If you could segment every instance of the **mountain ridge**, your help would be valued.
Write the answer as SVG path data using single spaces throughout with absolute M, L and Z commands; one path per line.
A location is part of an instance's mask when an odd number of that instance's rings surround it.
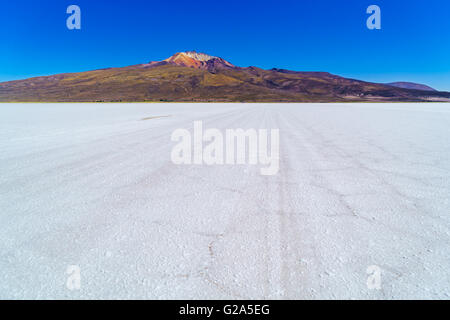
M 400 81 L 399 81 L 397 82 L 386 83 L 387 85 L 396 87 L 400 88 L 409 89 L 414 89 L 428 91 L 439 91 L 427 85 L 412 82 Z
M 193 51 L 179 52 L 164 60 L 118 68 L 109 68 L 83 72 L 59 74 L 0 83 L 0 102 L 66 102 L 167 101 L 192 102 L 327 102 L 402 101 L 409 102 L 450 101 L 450 92 L 444 92 L 409 89 L 346 78 L 326 72 L 305 72 L 274 68 L 267 70 L 256 67 L 239 67 L 219 57 Z

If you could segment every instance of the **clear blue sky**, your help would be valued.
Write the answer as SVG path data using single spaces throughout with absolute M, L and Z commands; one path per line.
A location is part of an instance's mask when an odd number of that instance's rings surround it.
M 255 1 L 251 0 L 211 1 L 96 0 L 16 0 L 2 2 L 0 6 L 0 81 L 19 79 L 40 75 L 91 70 L 99 68 L 123 66 L 164 59 L 178 51 L 195 50 L 222 57 L 236 65 L 269 68 L 275 67 L 303 71 L 327 71 L 339 75 L 377 82 L 410 81 L 428 84 L 438 89 L 450 91 L 450 0 L 297 0 Z M 72 4 L 80 5 L 82 12 L 82 30 L 72 32 L 66 28 L 66 8 Z M 380 5 L 382 12 L 382 30 L 367 30 L 366 25 L 366 8 L 372 4 Z

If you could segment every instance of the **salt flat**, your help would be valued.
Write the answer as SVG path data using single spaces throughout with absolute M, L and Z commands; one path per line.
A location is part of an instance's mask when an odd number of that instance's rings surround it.
M 162 299 L 354 299 L 450 298 L 450 104 L 0 104 L 0 298 L 33 299 L 143 298 Z M 280 170 L 276 176 L 262 176 L 257 165 L 176 165 L 171 162 L 171 133 L 178 128 L 191 129 L 195 120 L 202 120 L 205 126 L 224 130 L 228 128 L 280 128 Z M 66 286 L 68 265 L 80 267 L 80 290 L 69 290 Z M 367 288 L 368 266 L 377 266 L 381 271 L 380 290 Z

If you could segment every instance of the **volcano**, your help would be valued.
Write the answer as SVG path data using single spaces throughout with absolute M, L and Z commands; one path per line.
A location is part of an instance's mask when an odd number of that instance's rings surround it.
M 0 83 L 0 102 L 143 102 L 162 101 L 197 102 L 325 102 L 402 101 L 407 102 L 450 101 L 450 93 L 426 90 L 422 87 L 407 88 L 385 84 L 374 83 L 341 77 L 327 72 L 302 72 L 275 68 L 267 70 L 256 67 L 242 67 L 236 66 L 222 58 L 194 51 L 179 52 L 164 60 L 151 62 L 125 67 L 103 69 L 85 72 L 61 74 Z
M 206 70 L 211 71 L 216 71 L 217 69 L 228 68 L 237 68 L 227 61 L 223 59 L 218 57 L 212 56 L 202 53 L 198 53 L 195 51 L 188 51 L 186 52 L 180 52 L 162 61 L 158 61 L 150 62 L 149 65 L 155 67 L 155 66 L 170 65 L 174 65 L 193 68 Z

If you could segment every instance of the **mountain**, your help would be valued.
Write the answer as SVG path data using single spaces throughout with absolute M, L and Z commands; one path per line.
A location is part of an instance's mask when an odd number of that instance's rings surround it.
M 207 70 L 212 72 L 225 68 L 235 69 L 236 67 L 227 61 L 223 59 L 218 57 L 212 56 L 202 53 L 198 53 L 194 51 L 190 51 L 184 52 L 177 53 L 169 58 L 162 61 L 157 61 L 151 62 L 147 65 L 152 67 L 166 65 L 176 65 L 185 67 L 189 67 L 199 69 Z
M 435 89 L 423 84 L 414 83 L 410 82 L 393 82 L 391 83 L 387 83 L 387 85 L 396 87 L 400 88 L 409 89 L 413 89 L 427 91 L 437 91 Z
M 110 68 L 85 72 L 61 74 L 0 83 L 0 102 L 62 102 L 169 101 L 222 102 L 335 102 L 358 101 L 450 101 L 450 93 L 400 88 L 388 85 L 366 82 L 342 77 L 325 72 L 300 72 L 282 69 L 265 70 L 257 67 L 238 67 L 221 58 L 193 51 L 177 53 L 165 60 L 118 68 Z

